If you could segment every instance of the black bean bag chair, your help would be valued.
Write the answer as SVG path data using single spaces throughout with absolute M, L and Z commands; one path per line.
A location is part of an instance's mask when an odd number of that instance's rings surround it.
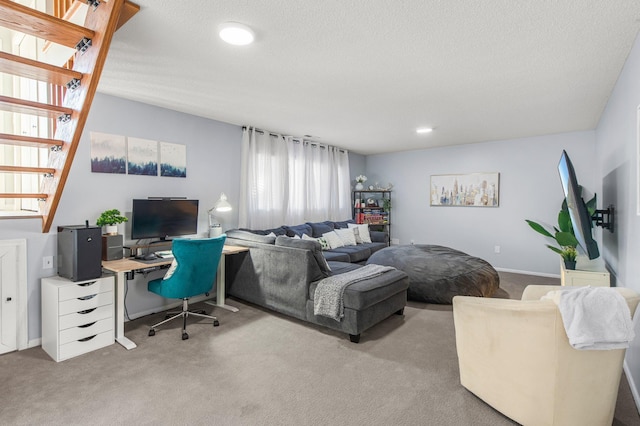
M 375 253 L 368 259 L 367 263 L 392 266 L 406 273 L 409 277 L 408 299 L 425 302 L 443 304 L 451 304 L 454 296 L 459 295 L 486 297 L 493 295 L 499 289 L 499 276 L 496 270 L 486 261 L 451 248 L 435 245 L 404 245 L 387 247 Z

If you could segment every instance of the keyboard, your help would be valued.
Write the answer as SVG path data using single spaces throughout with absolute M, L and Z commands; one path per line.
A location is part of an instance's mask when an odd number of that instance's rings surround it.
M 161 258 L 173 258 L 174 256 L 171 250 L 165 250 L 163 251 L 157 251 L 155 252 L 156 256 L 160 257 Z

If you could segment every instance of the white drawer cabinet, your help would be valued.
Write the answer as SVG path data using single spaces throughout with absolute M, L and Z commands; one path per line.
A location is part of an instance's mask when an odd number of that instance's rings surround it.
M 104 276 L 97 279 L 73 282 L 65 278 L 56 276 L 42 279 L 42 348 L 56 361 L 61 361 L 114 343 L 115 336 L 114 299 L 114 276 Z

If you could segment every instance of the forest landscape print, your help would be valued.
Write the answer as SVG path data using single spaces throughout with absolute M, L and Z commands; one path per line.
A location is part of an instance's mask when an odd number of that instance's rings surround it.
M 160 172 L 161 176 L 176 177 L 186 177 L 186 146 L 184 145 L 162 142 L 160 142 L 160 163 L 161 161 Z
M 98 173 L 126 174 L 126 142 L 124 136 L 106 134 L 95 132 L 90 132 L 91 146 L 91 171 Z
M 186 145 L 108 134 L 96 132 L 90 132 L 91 148 L 91 171 L 97 173 L 124 174 L 135 175 L 158 176 L 159 171 L 161 176 L 172 177 L 186 177 Z
M 135 138 L 128 138 L 127 162 L 128 168 L 128 174 L 133 175 L 139 175 L 158 176 L 158 142 L 150 140 Z

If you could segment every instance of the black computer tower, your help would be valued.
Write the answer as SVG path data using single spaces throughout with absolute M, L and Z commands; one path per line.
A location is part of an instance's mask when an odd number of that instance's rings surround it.
M 58 251 L 57 255 L 58 261 L 58 275 L 73 281 L 80 281 L 98 278 L 102 275 L 101 258 L 102 251 L 101 240 L 101 228 L 83 225 L 76 226 L 62 226 L 58 227 L 58 234 L 57 243 Z

